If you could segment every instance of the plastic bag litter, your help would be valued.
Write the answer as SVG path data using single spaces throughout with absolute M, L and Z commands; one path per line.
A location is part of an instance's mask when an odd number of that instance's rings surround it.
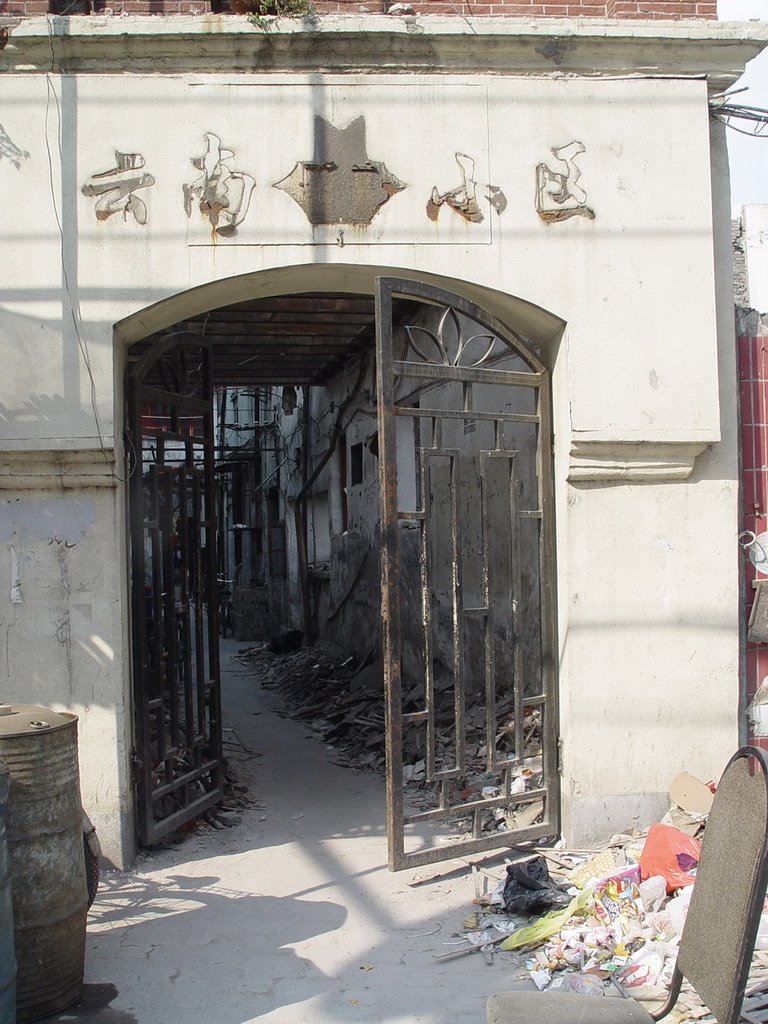
M 469 931 L 465 933 L 465 938 L 474 946 L 482 948 L 484 946 L 496 943 L 503 933 L 492 929 L 485 929 L 483 930 Z
M 580 969 L 597 964 L 612 955 L 621 938 L 621 931 L 617 926 L 589 925 L 585 922 L 572 926 L 567 924 L 560 930 L 559 937 L 554 938 L 546 947 L 551 959 L 558 960 Z
M 530 970 L 530 976 L 539 991 L 545 991 L 550 984 L 552 979 L 552 972 L 546 969 Z
M 617 979 L 623 988 L 627 988 L 669 986 L 677 956 L 677 943 L 651 940 L 629 958 L 628 964 L 618 972 Z
M 693 884 L 695 876 L 693 873 L 698 864 L 701 846 L 698 840 L 670 826 L 654 823 L 649 830 L 640 861 L 643 881 L 653 876 L 660 875 L 666 879 L 668 894 L 676 889 Z
M 508 950 L 538 945 L 559 931 L 569 919 L 584 908 L 592 896 L 592 890 L 584 890 L 574 897 L 566 908 L 551 911 L 527 927 L 519 929 L 500 944 L 501 949 Z
M 593 975 L 574 973 L 564 973 L 554 979 L 546 991 L 566 991 L 591 996 L 605 996 L 605 987 L 601 979 Z
M 665 911 L 669 920 L 673 932 L 681 937 L 687 915 L 690 902 L 693 892 L 693 886 L 689 886 L 681 890 L 679 894 L 671 899 L 667 904 Z
M 507 865 L 507 876 L 502 893 L 504 910 L 511 913 L 527 912 L 565 906 L 571 901 L 571 896 L 551 879 L 544 857 L 539 856 L 527 860 Z
M 639 885 L 639 893 L 646 913 L 656 912 L 666 897 L 666 879 L 660 875 L 655 875 L 648 878 Z
M 495 930 L 500 934 L 512 934 L 514 931 L 527 924 L 527 919 L 522 917 L 507 917 L 496 914 L 489 914 L 481 917 L 478 922 L 478 929 L 482 930 L 490 928 Z
M 599 920 L 605 924 L 610 924 L 620 919 L 638 918 L 640 914 L 638 885 L 640 878 L 640 867 L 635 864 L 597 883 L 594 889 L 595 905 L 595 913 Z

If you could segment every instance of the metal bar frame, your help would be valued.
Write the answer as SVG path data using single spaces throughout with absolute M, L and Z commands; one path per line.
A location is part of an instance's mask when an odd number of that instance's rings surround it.
M 550 386 L 548 370 L 516 334 L 485 311 L 464 298 L 420 282 L 377 277 L 375 290 L 381 532 L 382 636 L 385 690 L 387 826 L 390 870 L 400 870 L 558 834 L 560 829 L 557 753 L 558 719 L 556 665 L 554 542 Z M 519 636 L 521 580 L 517 547 L 518 521 L 539 520 L 539 586 L 541 606 L 541 692 L 526 697 L 520 644 L 513 643 L 515 756 L 499 756 L 496 745 L 495 615 L 490 587 L 489 517 L 487 472 L 489 460 L 502 458 L 509 463 L 509 531 L 513 637 Z M 455 768 L 445 770 L 436 766 L 431 592 L 432 564 L 428 521 L 429 463 L 432 458 L 448 458 L 450 467 L 450 545 L 452 553 L 451 599 L 453 614 L 454 719 L 457 731 Z M 524 360 L 529 372 L 394 359 L 393 299 L 415 300 L 438 307 L 450 307 L 484 327 Z M 482 583 L 484 608 L 462 608 L 460 507 L 458 503 L 459 451 L 443 447 L 442 420 L 494 422 L 495 450 L 480 452 L 481 489 L 480 514 L 483 526 Z M 503 776 L 501 795 L 458 804 L 451 799 L 451 781 L 462 774 L 466 766 L 463 631 L 466 617 L 480 618 L 484 651 L 486 716 L 484 731 L 489 765 Z M 404 715 L 402 705 L 399 524 L 405 520 L 416 523 L 420 532 L 421 623 L 423 643 L 424 708 Z M 439 785 L 439 805 L 433 809 L 406 815 L 403 788 L 403 723 L 422 723 L 426 730 L 426 778 Z M 504 447 L 504 423 L 531 423 L 537 428 L 536 451 L 538 509 L 518 509 L 515 488 L 515 452 Z M 543 786 L 514 797 L 510 791 L 512 771 L 523 759 L 524 714 L 531 707 L 541 714 Z M 473 816 L 473 839 L 405 852 L 405 828 L 407 824 L 447 818 L 458 813 Z M 416 480 L 420 509 L 398 511 L 396 417 L 411 417 L 415 422 Z M 487 384 L 536 389 L 536 413 L 490 413 L 473 411 L 473 384 Z M 398 377 L 436 383 L 455 382 L 462 384 L 462 409 L 443 410 L 422 407 L 410 393 L 404 406 L 396 401 Z M 534 825 L 484 836 L 478 832 L 483 811 L 508 804 L 525 805 L 542 799 L 544 804 L 543 820 Z M 432 428 L 425 445 L 422 426 L 426 420 Z
M 210 340 L 189 332 L 177 332 L 161 339 L 146 352 L 129 372 L 127 408 L 134 463 L 130 468 L 129 497 L 132 579 L 133 686 L 138 824 L 140 843 L 150 845 L 221 800 L 223 793 L 223 770 L 216 589 L 215 476 L 212 346 Z M 168 430 L 144 423 L 143 411 L 146 403 L 164 406 Z M 151 595 L 145 589 L 145 539 L 151 553 Z M 190 414 L 198 420 L 191 435 L 179 427 Z M 151 451 L 154 457 L 145 474 L 145 456 Z

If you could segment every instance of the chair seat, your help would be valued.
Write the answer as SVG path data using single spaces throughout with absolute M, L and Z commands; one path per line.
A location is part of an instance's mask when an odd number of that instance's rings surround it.
M 487 1005 L 487 1024 L 655 1024 L 650 1014 L 635 1000 L 630 999 L 582 995 L 574 992 L 559 993 L 535 992 L 503 992 L 490 996 Z

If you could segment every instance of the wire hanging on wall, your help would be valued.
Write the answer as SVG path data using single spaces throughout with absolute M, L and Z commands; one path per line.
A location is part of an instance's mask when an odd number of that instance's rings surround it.
M 65 236 L 55 189 L 53 156 L 49 137 L 51 106 L 53 101 L 56 117 L 56 147 L 60 168 L 64 162 L 62 147 L 62 116 L 59 96 L 53 81 L 56 62 L 50 14 L 46 14 L 46 20 L 51 58 L 51 68 L 46 73 L 46 103 L 44 117 L 44 134 L 47 158 L 50 198 L 59 237 L 62 280 L 72 323 L 82 361 L 88 375 L 90 402 L 100 451 L 108 472 L 116 481 L 126 483 L 136 468 L 135 464 L 126 476 L 121 476 L 116 470 L 107 448 L 103 434 L 99 414 L 95 380 L 88 343 L 80 328 L 79 306 L 72 292 L 65 253 Z M 131 440 L 130 445 L 135 455 L 135 449 Z
M 756 138 L 768 139 L 768 109 L 739 104 L 730 102 L 731 97 L 748 90 L 744 87 L 739 89 L 713 96 L 710 101 L 711 117 L 737 133 Z M 738 121 L 753 125 L 750 129 L 738 126 L 731 121 Z

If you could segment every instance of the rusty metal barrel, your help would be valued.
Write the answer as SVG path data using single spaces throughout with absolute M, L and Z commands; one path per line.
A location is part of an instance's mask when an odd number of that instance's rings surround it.
M 0 1024 L 16 1024 L 16 990 L 15 986 L 16 966 L 14 948 L 14 938 L 10 862 L 6 833 L 7 804 L 10 788 L 10 775 L 6 766 L 0 760 Z
M 19 1024 L 62 1011 L 80 998 L 83 980 L 88 897 L 84 861 L 77 747 L 77 716 L 31 705 L 0 705 L 0 757 L 6 764 L 12 781 L 7 808 L 7 835 L 11 866 L 16 963 L 16 1005 Z

